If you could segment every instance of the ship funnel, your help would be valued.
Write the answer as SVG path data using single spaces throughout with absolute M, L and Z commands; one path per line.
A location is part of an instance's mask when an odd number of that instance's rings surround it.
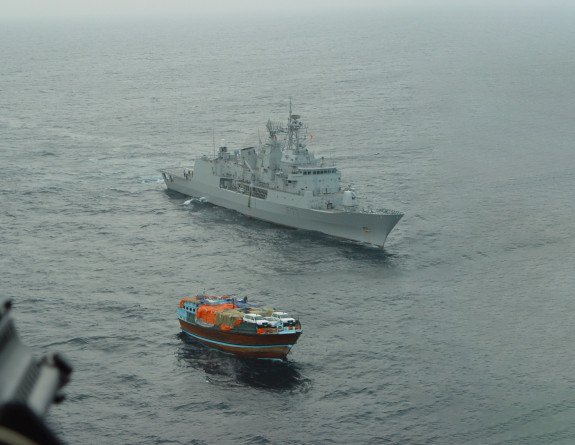
M 247 148 L 243 148 L 241 151 L 242 157 L 244 161 L 247 165 L 252 171 L 256 168 L 257 156 L 256 152 L 254 147 L 249 147 Z

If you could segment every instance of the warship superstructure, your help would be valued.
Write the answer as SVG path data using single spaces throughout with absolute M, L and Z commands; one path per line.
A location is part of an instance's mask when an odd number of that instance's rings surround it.
M 195 161 L 194 166 L 163 169 L 161 173 L 168 189 L 226 208 L 232 209 L 250 217 L 288 227 L 319 232 L 336 237 L 383 247 L 389 233 L 403 216 L 402 212 L 386 209 L 376 211 L 360 209 L 356 191 L 350 187 L 341 188 L 341 173 L 333 163 L 322 158 L 317 160 L 306 146 L 307 137 L 306 128 L 297 114 L 292 114 L 291 103 L 287 125 L 268 121 L 266 126 L 268 133 L 268 140 L 258 146 L 232 150 L 222 145 L 214 156 L 203 155 Z

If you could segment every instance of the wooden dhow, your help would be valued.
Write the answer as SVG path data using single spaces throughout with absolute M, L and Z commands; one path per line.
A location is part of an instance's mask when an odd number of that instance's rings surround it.
M 197 341 L 209 347 L 246 358 L 276 360 L 285 360 L 292 347 L 297 341 L 302 332 L 300 321 L 287 313 L 261 306 L 248 303 L 246 298 L 240 300 L 232 296 L 221 297 L 198 295 L 194 297 L 182 299 L 177 310 L 178 317 L 182 331 Z

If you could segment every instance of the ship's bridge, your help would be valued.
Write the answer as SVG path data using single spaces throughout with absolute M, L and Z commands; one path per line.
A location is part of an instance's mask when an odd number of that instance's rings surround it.
M 310 190 L 317 194 L 330 193 L 335 193 L 339 191 L 340 186 L 341 172 L 339 172 L 335 166 L 313 166 L 301 167 L 301 166 L 292 173 L 288 174 L 287 181 L 295 190 L 301 191 Z
M 285 150 L 282 155 L 281 162 L 287 164 L 294 165 L 298 165 L 315 164 L 315 159 L 313 155 L 306 149 L 301 149 L 299 150 Z

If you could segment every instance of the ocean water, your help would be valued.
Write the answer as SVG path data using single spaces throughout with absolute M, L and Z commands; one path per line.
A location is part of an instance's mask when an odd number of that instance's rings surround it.
M 575 439 L 574 315 L 575 227 L 575 32 L 572 8 L 555 3 L 518 9 L 499 7 L 403 9 L 399 7 L 360 12 L 207 18 L 47 22 L 2 22 L 0 29 L 0 224 L 2 296 L 14 300 L 13 315 L 22 340 L 39 353 L 62 352 L 75 367 L 65 403 L 50 408 L 46 422 L 67 443 L 186 444 L 245 443 L 254 444 L 571 444 Z M 286 120 L 290 99 L 314 136 L 310 149 L 337 162 L 345 183 L 353 183 L 367 206 L 397 209 L 406 213 L 381 250 L 306 232 L 280 228 L 167 192 L 158 169 L 189 164 L 224 139 L 231 148 L 256 143 L 268 119 Z M 254 364 L 201 347 L 180 334 L 175 310 L 180 298 L 200 293 L 247 295 L 253 301 L 298 313 L 305 331 L 284 365 Z

